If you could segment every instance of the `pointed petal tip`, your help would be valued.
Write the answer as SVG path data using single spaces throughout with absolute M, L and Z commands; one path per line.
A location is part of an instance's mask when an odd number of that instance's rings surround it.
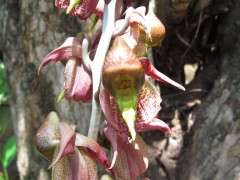
M 127 125 L 129 131 L 131 135 L 132 140 L 134 141 L 136 137 L 135 125 L 136 115 L 136 111 L 132 108 L 128 109 L 128 108 L 124 109 L 123 108 L 122 115 L 124 120 Z

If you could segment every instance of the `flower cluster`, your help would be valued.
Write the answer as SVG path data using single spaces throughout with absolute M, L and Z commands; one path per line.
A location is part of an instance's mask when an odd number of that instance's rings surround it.
M 51 112 L 39 130 L 36 136 L 35 141 L 38 151 L 52 163 L 53 171 L 53 177 L 61 177 L 69 179 L 78 179 L 77 176 L 86 179 L 97 179 L 96 161 L 100 163 L 112 177 L 123 179 L 135 179 L 145 172 L 148 166 L 147 151 L 147 146 L 138 133 L 139 131 L 157 130 L 161 130 L 171 135 L 171 130 L 165 122 L 156 117 L 160 110 L 161 98 L 156 88 L 149 80 L 149 77 L 157 81 L 170 84 L 182 90 L 185 88 L 175 82 L 154 68 L 151 62 L 146 56 L 148 48 L 159 45 L 165 36 L 165 28 L 159 19 L 152 13 L 146 13 L 145 7 L 139 7 L 135 9 L 130 7 L 131 1 L 127 1 L 127 8 L 123 14 L 124 6 L 123 0 L 111 0 L 116 3 L 115 14 L 115 22 L 116 28 L 112 33 L 112 40 L 113 42 L 102 63 L 101 79 L 98 89 L 98 93 L 93 95 L 94 73 L 93 68 L 95 64 L 95 59 L 91 61 L 88 55 L 88 43 L 86 46 L 86 41 L 78 37 L 70 37 L 66 39 L 62 45 L 48 54 L 43 60 L 39 68 L 39 72 L 46 65 L 52 61 L 56 62 L 61 61 L 65 62 L 65 71 L 64 96 L 67 100 L 71 99 L 82 102 L 99 102 L 100 106 L 105 118 L 103 132 L 108 141 L 111 143 L 113 155 L 111 164 L 100 145 L 94 140 L 90 138 L 74 132 L 69 125 L 61 121 L 55 112 Z M 93 13 L 99 18 L 103 18 L 105 11 L 104 4 L 109 2 L 102 0 L 55 0 L 56 6 L 62 8 L 71 14 L 81 19 L 86 19 Z M 119 18 L 125 13 L 125 19 Z M 97 48 L 101 48 L 100 43 Z

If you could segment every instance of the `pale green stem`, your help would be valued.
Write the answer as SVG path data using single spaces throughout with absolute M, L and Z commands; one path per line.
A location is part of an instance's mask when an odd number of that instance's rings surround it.
M 112 0 L 108 3 L 110 4 L 105 4 L 103 22 L 102 33 L 101 37 L 93 62 L 91 66 L 92 74 L 93 88 L 92 109 L 91 115 L 90 124 L 88 132 L 88 137 L 90 137 L 96 140 L 97 140 L 97 138 L 101 116 L 101 108 L 98 99 L 98 95 L 101 78 L 102 69 L 105 58 L 109 47 L 113 32 L 115 28 L 115 8 L 116 0 Z
M 4 178 L 5 180 L 9 180 L 9 178 L 7 168 L 6 169 L 3 165 L 3 170 Z

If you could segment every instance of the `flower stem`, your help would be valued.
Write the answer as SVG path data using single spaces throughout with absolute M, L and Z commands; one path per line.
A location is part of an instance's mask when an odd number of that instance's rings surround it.
M 93 90 L 92 107 L 90 123 L 88 134 L 88 137 L 90 137 L 96 140 L 97 140 L 97 138 L 101 116 L 101 108 L 98 99 L 98 95 L 100 84 L 102 68 L 110 43 L 114 29 L 115 21 L 115 8 L 116 0 L 112 0 L 107 4 L 105 4 L 104 11 L 103 22 L 102 33 L 100 41 L 91 67 L 92 72 Z
M 9 180 L 9 178 L 7 168 L 6 169 L 3 165 L 3 172 L 5 180 Z

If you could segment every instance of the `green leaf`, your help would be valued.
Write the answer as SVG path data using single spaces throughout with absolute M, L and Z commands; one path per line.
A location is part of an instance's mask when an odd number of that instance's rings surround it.
M 9 138 L 8 139 L 3 148 L 2 160 L 2 164 L 6 169 L 9 166 L 14 159 L 17 153 L 17 147 L 16 138 L 17 137 L 13 136 Z
M 5 180 L 3 176 L 0 176 L 0 180 Z

